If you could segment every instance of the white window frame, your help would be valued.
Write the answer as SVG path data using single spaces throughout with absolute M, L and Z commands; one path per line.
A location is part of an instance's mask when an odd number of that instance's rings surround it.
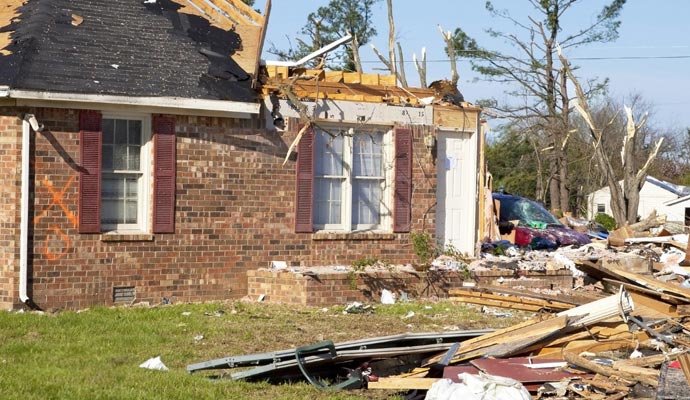
M 337 133 L 343 131 L 343 158 L 344 162 L 343 171 L 344 175 L 341 193 L 341 224 L 313 224 L 315 232 L 334 232 L 338 233 L 349 232 L 363 232 L 386 233 L 392 231 L 392 205 L 393 199 L 394 167 L 393 130 L 390 126 L 374 126 L 322 125 L 326 131 Z M 376 225 L 364 224 L 352 225 L 353 199 L 353 169 L 354 135 L 375 131 L 383 131 L 383 176 L 381 196 L 382 202 L 380 209 L 380 222 Z M 314 202 L 316 198 L 316 185 L 315 184 L 314 195 Z M 320 129 L 316 128 L 314 133 L 317 135 Z M 318 179 L 315 173 L 314 180 Z M 315 148 L 315 152 L 321 149 Z M 313 142 L 316 143 L 316 137 Z
M 596 214 L 605 214 L 606 212 L 606 207 L 604 203 L 597 203 L 596 206 L 597 207 Z M 603 211 L 600 211 L 600 208 L 603 208 Z
M 152 211 L 150 205 L 153 203 L 151 198 L 153 179 L 152 175 L 153 149 L 151 118 L 150 114 L 126 113 L 104 113 L 101 119 L 137 120 L 141 121 L 141 131 L 140 164 L 141 177 L 138 182 L 137 215 L 137 224 L 106 224 L 101 221 L 101 230 L 105 233 L 112 233 L 116 234 L 125 233 L 148 233 L 150 230 L 150 215 Z M 105 171 L 101 168 L 101 181 Z M 118 171 L 106 171 L 109 172 L 118 173 Z M 103 208 L 102 199 L 101 200 L 101 209 Z

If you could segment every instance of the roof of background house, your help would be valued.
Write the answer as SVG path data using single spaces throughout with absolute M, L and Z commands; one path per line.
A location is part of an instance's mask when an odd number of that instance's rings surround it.
M 245 102 L 254 101 L 257 96 L 250 86 L 258 59 L 257 42 L 263 20 L 247 16 L 252 10 L 237 14 L 245 17 L 244 24 L 253 25 L 247 29 L 229 16 L 231 11 L 220 13 L 202 0 L 8 0 L 0 7 L 0 84 L 15 89 L 66 93 L 189 98 L 196 99 L 231 100 Z M 235 0 L 227 0 L 228 8 L 236 7 Z
M 647 176 L 646 181 L 647 182 L 663 189 L 679 197 L 689 195 L 690 193 L 690 187 L 675 184 L 658 179 L 651 176 Z M 596 192 L 600 190 L 608 190 L 608 185 L 594 191 Z M 623 179 L 618 182 L 622 185 Z
M 686 186 L 679 185 L 664 181 L 658 179 L 650 176 L 646 177 L 646 182 L 653 184 L 662 188 L 678 196 L 684 196 L 690 194 L 690 188 Z

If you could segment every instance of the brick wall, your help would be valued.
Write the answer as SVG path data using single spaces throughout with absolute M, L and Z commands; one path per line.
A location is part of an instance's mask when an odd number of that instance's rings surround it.
M 394 292 L 398 299 L 404 291 L 410 299 L 421 297 L 447 297 L 449 289 L 462 287 L 463 281 L 467 280 L 461 272 L 446 270 L 422 272 L 391 271 L 387 270 L 376 272 L 338 272 L 318 273 L 314 276 L 284 271 L 263 270 L 248 271 L 249 295 L 252 299 L 258 299 L 260 295 L 265 295 L 265 301 L 272 302 L 316 306 L 344 305 L 355 301 L 364 302 L 370 301 L 379 302 L 383 288 Z M 517 279 L 513 277 L 513 271 L 502 270 L 476 272 L 470 280 L 480 287 L 486 285 L 510 287 L 543 288 L 572 288 L 572 273 L 568 270 L 546 271 L 534 271 L 524 272 L 524 276 Z
M 18 300 L 19 241 L 21 166 L 21 148 L 22 122 L 12 110 L 0 108 L 0 187 L 2 187 L 2 196 L 0 196 L 0 309 L 11 308 Z
M 408 234 L 390 234 L 370 236 L 333 236 L 323 237 L 294 233 L 294 160 L 282 165 L 287 149 L 294 137 L 294 129 L 284 134 L 266 132 L 258 127 L 258 121 L 202 117 L 176 116 L 177 156 L 176 233 L 114 239 L 106 235 L 77 233 L 79 152 L 78 110 L 52 109 L 32 109 L 47 129 L 35 135 L 35 153 L 32 191 L 35 195 L 32 213 L 33 222 L 32 299 L 43 308 L 59 307 L 78 308 L 99 304 L 113 304 L 113 287 L 135 287 L 137 301 L 159 302 L 164 296 L 174 301 L 196 301 L 242 297 L 248 293 L 246 271 L 268 266 L 271 260 L 285 260 L 291 265 L 307 266 L 351 263 L 362 257 L 376 257 L 392 263 L 407 263 L 415 260 Z M 423 145 L 423 129 L 415 129 L 414 142 L 413 231 L 434 232 L 435 166 L 428 150 Z M 15 283 L 2 283 L 16 275 L 17 267 L 8 260 L 7 254 L 18 253 L 18 232 L 10 242 L 1 235 L 3 245 L 12 250 L 1 255 L 5 270 L 0 277 L 0 288 L 5 297 L 17 297 L 8 291 Z M 17 214 L 3 195 L 1 216 L 9 216 L 9 226 L 18 225 Z M 2 166 L 14 172 L 16 162 L 5 151 L 1 156 Z M 19 137 L 22 126 L 14 124 L 6 136 Z M 19 190 L 18 176 L 3 183 Z M 17 143 L 3 144 L 2 149 L 18 149 Z M 8 179 L 9 174 L 2 174 L 1 179 Z

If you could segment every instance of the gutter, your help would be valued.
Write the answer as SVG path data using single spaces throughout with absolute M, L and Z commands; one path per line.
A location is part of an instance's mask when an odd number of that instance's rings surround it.
M 68 108 L 77 108 L 74 103 L 85 104 L 93 108 L 117 108 L 130 111 L 140 108 L 148 112 L 194 115 L 206 115 L 248 119 L 259 114 L 261 106 L 259 102 L 237 102 L 225 100 L 197 99 L 174 97 L 136 97 L 113 95 L 47 92 L 33 90 L 11 89 L 7 87 L 0 86 L 0 97 L 5 96 L 16 100 L 18 106 L 28 106 Z

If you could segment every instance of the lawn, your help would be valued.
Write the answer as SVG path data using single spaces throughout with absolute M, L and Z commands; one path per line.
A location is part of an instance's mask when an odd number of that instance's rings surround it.
M 305 383 L 277 385 L 233 381 L 229 379 L 210 379 L 207 373 L 188 374 L 185 369 L 188 364 L 229 356 L 293 348 L 327 339 L 337 342 L 409 332 L 436 332 L 451 329 L 475 329 L 508 326 L 526 317 L 523 313 L 512 318 L 498 318 L 482 314 L 477 307 L 460 305 L 449 302 L 413 302 L 390 305 L 376 305 L 372 314 L 343 314 L 344 307 L 316 308 L 236 301 L 223 303 L 179 304 L 139 307 L 94 308 L 78 312 L 64 311 L 55 313 L 17 312 L 0 312 L 0 399 L 162 399 L 350 399 L 363 398 L 376 399 L 399 398 L 394 392 L 367 391 L 321 392 Z M 156 371 L 139 368 L 140 363 L 159 355 L 170 371 Z M 407 317 L 411 310 L 415 316 Z

